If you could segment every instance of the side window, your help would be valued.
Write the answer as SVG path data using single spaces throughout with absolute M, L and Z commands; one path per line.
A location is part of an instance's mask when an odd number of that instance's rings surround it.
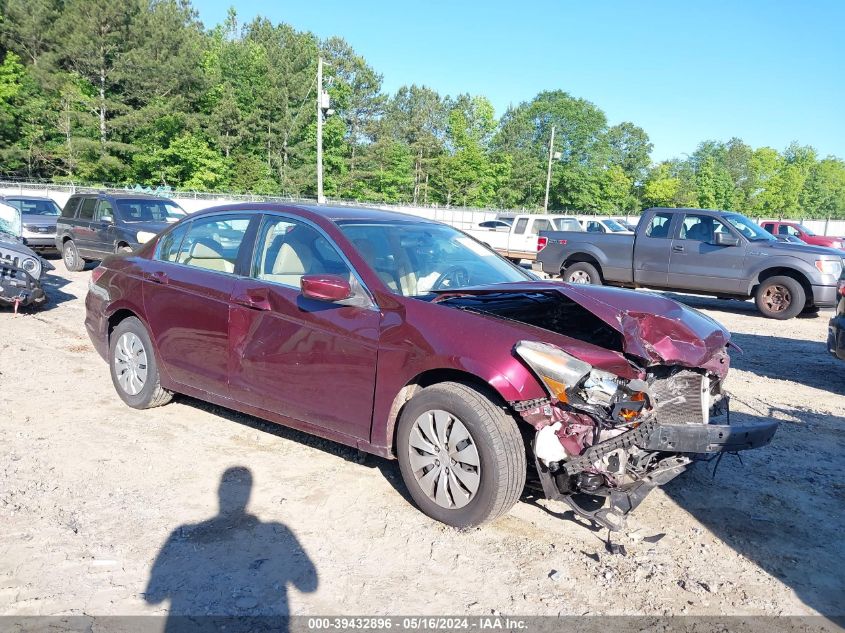
M 669 231 L 673 214 L 671 213 L 665 213 L 657 212 L 652 218 L 647 229 L 645 234 L 647 237 L 660 238 L 669 238 Z
M 258 239 L 252 277 L 292 287 L 299 288 L 302 276 L 308 274 L 337 274 L 351 279 L 351 272 L 337 250 L 320 232 L 304 223 L 288 218 L 268 216 L 264 222 Z
M 179 254 L 181 244 L 185 234 L 190 226 L 190 222 L 186 222 L 164 235 L 158 243 L 156 248 L 155 259 L 162 261 L 172 262 L 176 262 Z
M 249 217 L 228 217 L 214 216 L 207 218 L 201 218 L 191 223 L 178 251 L 177 262 L 199 268 L 220 272 L 233 273 L 240 246 L 249 225 Z
M 605 233 L 604 229 L 600 223 L 596 221 L 587 221 L 586 231 L 588 232 L 601 233 Z
M 67 202 L 64 207 L 62 211 L 62 217 L 67 218 L 74 218 L 79 207 L 81 199 L 72 197 Z
M 517 222 L 514 231 L 515 234 L 524 234 L 528 223 L 528 218 L 520 218 Z
M 97 199 L 92 197 L 83 198 L 79 213 L 78 215 L 79 219 L 85 219 L 89 220 L 93 219 L 97 205 Z
M 100 200 L 97 211 L 96 218 L 103 221 L 114 221 L 115 215 L 114 209 L 112 205 L 108 201 L 104 200 Z
M 774 223 L 764 223 L 762 226 L 767 232 L 772 233 L 774 228 Z
M 787 234 L 792 236 L 799 237 L 800 237 L 800 231 L 794 227 L 788 225 L 784 225 L 787 230 Z

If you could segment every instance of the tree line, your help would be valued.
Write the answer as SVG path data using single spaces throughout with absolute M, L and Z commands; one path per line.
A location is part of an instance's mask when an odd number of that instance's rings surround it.
M 406 85 L 389 95 L 382 89 L 382 76 L 341 37 L 324 38 L 258 17 L 242 25 L 232 9 L 224 23 L 207 29 L 188 0 L 0 0 L 0 176 L 61 182 L 164 185 L 182 189 L 312 197 L 316 194 L 316 64 L 321 55 L 333 111 L 324 124 L 325 193 L 328 197 L 376 202 L 535 209 L 543 206 L 550 131 L 556 129 L 549 207 L 618 215 L 656 205 L 734 209 L 754 215 L 793 217 L 845 217 L 845 162 L 836 157 L 820 157 L 813 148 L 794 143 L 782 151 L 767 147 L 752 148 L 737 138 L 725 142 L 705 141 L 689 156 L 652 164 L 652 144 L 645 130 L 631 122 L 610 125 L 602 109 L 562 90 L 545 91 L 497 116 L 489 100 L 480 95 L 445 96 L 426 86 Z

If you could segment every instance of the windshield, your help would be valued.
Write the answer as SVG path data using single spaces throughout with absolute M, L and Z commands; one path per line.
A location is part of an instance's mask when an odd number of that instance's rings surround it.
M 556 218 L 554 221 L 555 227 L 556 225 L 558 231 L 579 231 L 579 232 L 583 230 L 580 224 L 577 219 L 571 218 Z
M 61 210 L 57 204 L 51 200 L 19 198 L 6 198 L 6 203 L 18 209 L 22 215 L 60 216 Z
M 529 281 L 533 278 L 517 267 L 511 264 L 486 247 L 452 227 L 434 224 L 392 223 L 350 223 L 339 223 L 341 229 L 370 267 L 393 292 L 405 296 L 425 296 L 437 290 L 450 290 L 473 286 Z
M 21 235 L 21 215 L 17 208 L 5 203 L 0 202 L 0 233 L 6 233 L 17 237 Z
M 160 200 L 140 198 L 142 199 L 120 199 L 116 201 L 122 219 L 127 222 L 167 222 L 172 223 L 181 219 L 187 215 L 185 211 L 173 201 L 164 199 Z
M 724 215 L 724 219 L 734 228 L 751 241 L 776 241 L 775 237 L 761 227 L 744 216 L 737 214 Z
M 612 232 L 627 232 L 628 230 L 623 225 L 616 221 L 612 219 L 608 219 L 604 220 L 605 226 Z

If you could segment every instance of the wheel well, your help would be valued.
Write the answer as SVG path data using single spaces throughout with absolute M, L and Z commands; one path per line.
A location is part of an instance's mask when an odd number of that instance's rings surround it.
M 588 263 L 594 266 L 603 280 L 603 273 L 601 265 L 596 258 L 589 254 L 585 253 L 575 253 L 567 258 L 563 263 L 561 267 L 561 275 L 568 266 L 577 263 Z
M 403 408 L 418 391 L 435 384 L 446 382 L 455 382 L 471 387 L 486 396 L 497 406 L 507 409 L 507 404 L 500 394 L 484 380 L 473 374 L 459 370 L 442 368 L 425 371 L 415 377 L 401 389 L 395 398 L 388 415 L 387 428 L 387 435 L 391 443 L 391 449 L 396 455 L 396 424 Z
M 138 317 L 135 313 L 127 309 L 120 309 L 108 318 L 108 337 L 110 341 L 112 331 L 116 328 L 118 324 L 127 318 L 132 317 Z
M 67 241 L 71 240 L 71 237 L 67 235 L 65 235 L 62 239 L 62 244 L 66 243 Z
M 793 278 L 800 283 L 806 294 L 806 303 L 809 305 L 813 303 L 813 296 L 812 287 L 807 277 L 800 272 L 794 269 L 785 267 L 775 267 L 764 270 L 758 274 L 758 282 L 753 287 L 750 295 L 755 296 L 758 288 L 765 280 L 775 276 L 785 276 Z

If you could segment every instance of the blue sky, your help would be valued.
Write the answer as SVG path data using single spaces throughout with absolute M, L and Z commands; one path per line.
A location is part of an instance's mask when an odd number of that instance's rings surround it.
M 541 90 L 560 89 L 593 102 L 606 112 L 611 125 L 627 119 L 646 129 L 654 145 L 653 159 L 659 160 L 692 152 L 701 140 L 738 137 L 755 147 L 766 145 L 782 149 L 794 140 L 815 146 L 821 155 L 833 154 L 845 159 L 845 0 L 783 1 L 638 1 L 604 0 L 507 2 L 495 0 L 481 2 L 430 0 L 418 2 L 299 0 L 268 3 L 254 0 L 195 0 L 194 4 L 207 27 L 223 21 L 229 6 L 234 6 L 242 23 L 258 14 L 325 37 L 343 36 L 384 78 L 384 89 L 391 93 L 403 84 L 426 84 L 443 94 L 480 93 L 490 98 L 499 116 L 509 105 L 529 100 Z

